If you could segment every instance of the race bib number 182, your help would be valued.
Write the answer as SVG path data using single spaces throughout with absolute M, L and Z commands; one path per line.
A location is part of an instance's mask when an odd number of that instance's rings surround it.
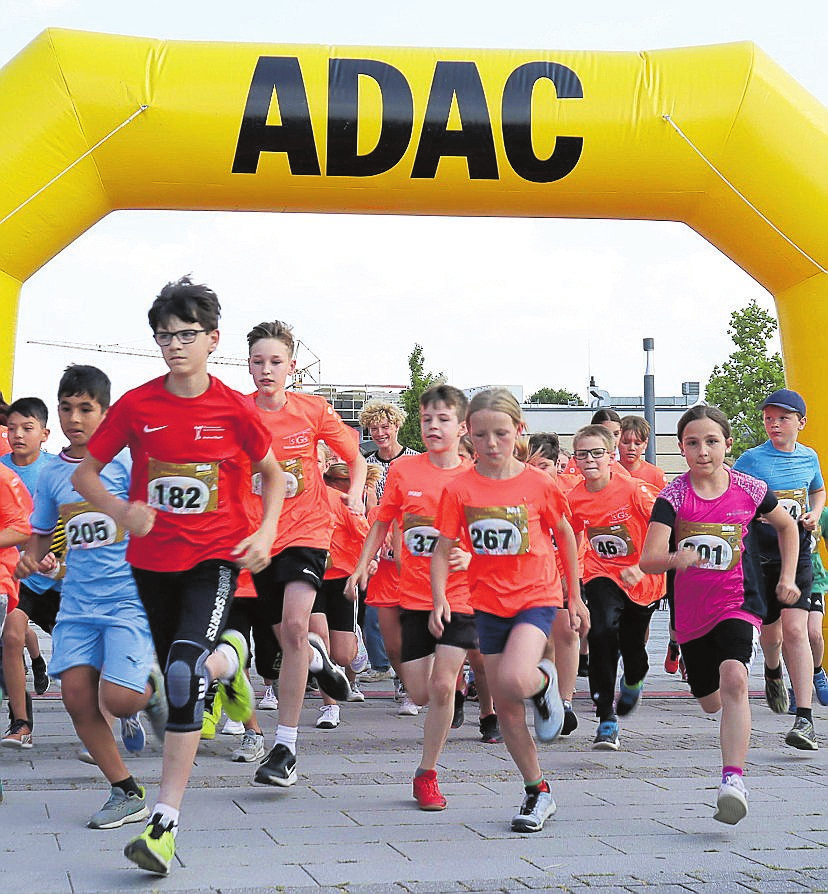
M 218 463 L 212 462 L 176 464 L 162 462 L 154 459 L 150 459 L 148 473 L 148 504 L 158 510 L 175 514 L 199 514 L 216 510 L 218 504 L 218 486 L 219 476 Z

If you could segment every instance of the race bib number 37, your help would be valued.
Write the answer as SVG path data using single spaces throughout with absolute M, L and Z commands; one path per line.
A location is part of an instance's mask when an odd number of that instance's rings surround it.
M 218 484 L 219 476 L 218 463 L 195 463 L 173 464 L 149 459 L 148 504 L 158 510 L 175 514 L 199 514 L 216 510 L 218 504 Z
M 61 504 L 59 508 L 61 520 L 65 529 L 67 549 L 93 549 L 124 541 L 124 532 L 109 515 L 102 512 L 84 500 L 77 503 Z
M 528 513 L 525 505 L 506 507 L 465 507 L 465 516 L 470 536 L 472 549 L 475 554 L 493 556 L 518 555 L 528 553 L 530 549 L 528 525 Z
M 726 525 L 680 522 L 676 528 L 677 549 L 694 549 L 703 561 L 702 568 L 717 571 L 728 571 L 734 568 L 740 561 L 742 545 L 742 527 L 739 523 Z
M 431 558 L 439 537 L 439 531 L 433 527 L 433 518 L 408 513 L 404 513 L 403 522 L 403 541 L 409 553 L 413 556 Z

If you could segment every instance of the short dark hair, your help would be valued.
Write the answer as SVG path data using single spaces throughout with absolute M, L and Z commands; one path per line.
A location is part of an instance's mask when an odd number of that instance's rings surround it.
M 44 401 L 37 397 L 24 397 L 16 400 L 8 407 L 7 414 L 16 413 L 27 418 L 31 417 L 37 419 L 45 428 L 48 423 L 48 409 Z
M 111 398 L 111 382 L 107 375 L 97 367 L 77 364 L 72 364 L 66 368 L 61 378 L 58 389 L 58 399 L 69 396 L 76 396 L 85 394 L 97 401 L 103 410 L 109 409 Z
M 600 424 L 606 422 L 614 422 L 621 423 L 621 416 L 613 409 L 604 407 L 597 410 L 593 415 L 591 420 L 591 424 Z
M 419 399 L 420 408 L 424 409 L 430 405 L 440 402 L 444 403 L 447 407 L 455 409 L 458 421 L 464 421 L 468 404 L 468 399 L 464 393 L 456 387 L 443 383 L 438 383 L 430 386 L 422 393 Z
M 560 454 L 560 446 L 558 434 L 551 431 L 529 434 L 529 453 L 530 457 L 537 456 L 549 460 L 556 463 Z
M 205 284 L 194 284 L 188 275 L 174 282 L 167 283 L 157 296 L 148 313 L 149 324 L 155 333 L 170 318 L 174 316 L 185 322 L 201 324 L 206 331 L 213 331 L 217 329 L 221 310 L 217 295 Z
M 257 324 L 247 335 L 248 348 L 250 353 L 256 341 L 264 339 L 274 339 L 282 342 L 288 349 L 291 358 L 293 358 L 295 351 L 295 340 L 293 335 L 292 328 L 289 324 L 279 320 L 267 321 Z
M 727 417 L 723 411 L 717 407 L 699 404 L 692 407 L 685 412 L 681 417 L 677 426 L 677 436 L 679 441 L 682 440 L 684 431 L 689 423 L 705 418 L 708 418 L 719 425 L 726 439 L 731 438 L 731 426 Z

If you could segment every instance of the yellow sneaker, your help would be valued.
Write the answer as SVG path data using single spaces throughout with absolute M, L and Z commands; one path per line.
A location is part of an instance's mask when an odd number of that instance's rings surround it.
M 234 649 L 238 658 L 238 668 L 231 681 L 219 681 L 219 691 L 224 712 L 232 720 L 244 722 L 250 718 L 255 708 L 255 694 L 246 673 L 246 668 L 249 654 L 247 644 L 242 634 L 237 631 L 229 629 L 224 631 L 220 639 L 220 643 L 226 643 Z
M 164 824 L 161 814 L 155 813 L 143 833 L 129 841 L 124 850 L 125 856 L 139 867 L 147 871 L 165 876 L 169 874 L 170 867 L 175 854 L 175 840 L 174 825 L 170 823 Z
M 215 694 L 212 707 L 210 710 L 205 709 L 203 716 L 201 735 L 201 740 L 211 740 L 215 738 L 217 725 L 221 717 L 222 711 L 222 703 L 221 694 L 218 690 Z

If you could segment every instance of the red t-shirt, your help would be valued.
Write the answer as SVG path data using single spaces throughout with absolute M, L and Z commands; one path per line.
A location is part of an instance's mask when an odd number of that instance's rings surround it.
M 397 521 L 402 534 L 400 585 L 400 607 L 409 609 L 430 611 L 433 607 L 430 579 L 430 560 L 439 535 L 434 523 L 442 494 L 449 482 L 468 471 L 471 465 L 465 458 L 453 469 L 440 469 L 431 462 L 426 454 L 400 457 L 391 464 L 379 508 L 378 519 L 387 522 Z M 452 611 L 468 614 L 472 612 L 467 572 L 450 573 L 446 587 L 446 595 Z
M 329 548 L 332 525 L 325 484 L 317 464 L 317 443 L 323 439 L 346 463 L 351 463 L 359 451 L 357 433 L 343 422 L 340 416 L 323 397 L 287 391 L 285 405 L 278 411 L 265 411 L 255 405 L 255 392 L 245 398 L 248 408 L 256 414 L 270 434 L 272 449 L 286 476 L 287 490 L 271 555 L 275 555 L 290 547 Z
M 367 519 L 350 511 L 343 503 L 342 492 L 326 485 L 325 490 L 333 521 L 333 526 L 330 543 L 328 563 L 324 576 L 325 579 L 336 579 L 350 576 L 356 568 L 364 541 L 370 528 Z
M 129 499 L 145 501 L 158 510 L 154 526 L 146 537 L 130 537 L 126 558 L 130 564 L 141 569 L 164 572 L 184 571 L 207 559 L 233 560 L 232 549 L 254 529 L 246 509 L 246 494 L 250 488 L 250 463 L 264 460 L 271 443 L 267 432 L 247 406 L 244 397 L 213 376 L 205 393 L 195 398 L 183 398 L 167 392 L 163 376 L 128 392 L 112 406 L 89 442 L 89 454 L 106 465 L 125 446 L 130 447 L 133 463 Z
M 0 425 L 0 456 L 5 455 L 11 452 L 11 448 L 8 439 L 8 427 Z
M 18 475 L 4 465 L 0 464 L 0 530 L 12 529 L 26 535 L 31 535 L 30 517 L 33 511 L 33 503 L 28 490 Z M 11 612 L 18 604 L 19 583 L 13 575 L 20 556 L 17 546 L 11 546 L 0 549 L 0 593 L 5 593 L 8 597 L 7 612 Z
M 391 529 L 377 554 L 378 571 L 370 577 L 366 591 L 366 604 L 378 607 L 398 607 L 400 602 L 399 572 L 394 555 L 393 542 L 393 533 Z M 374 507 L 368 514 L 368 519 L 369 528 L 378 517 L 379 507 Z
M 441 534 L 453 540 L 463 536 L 473 554 L 468 572 L 473 607 L 502 617 L 513 617 L 524 609 L 540 606 L 561 606 L 563 599 L 561 582 L 553 555 L 551 532 L 566 515 L 566 500 L 554 481 L 546 473 L 526 465 L 518 476 L 503 480 L 486 478 L 473 467 L 447 485 L 441 500 L 435 526 Z
M 567 494 L 575 532 L 584 531 L 589 547 L 586 554 L 583 578 L 585 582 L 601 577 L 612 579 L 635 603 L 648 606 L 665 594 L 665 575 L 646 575 L 632 588 L 621 580 L 621 569 L 638 564 L 657 492 L 652 486 L 638 479 L 615 474 L 617 466 L 613 466 L 609 484 L 599 491 L 589 492 L 583 482 Z

